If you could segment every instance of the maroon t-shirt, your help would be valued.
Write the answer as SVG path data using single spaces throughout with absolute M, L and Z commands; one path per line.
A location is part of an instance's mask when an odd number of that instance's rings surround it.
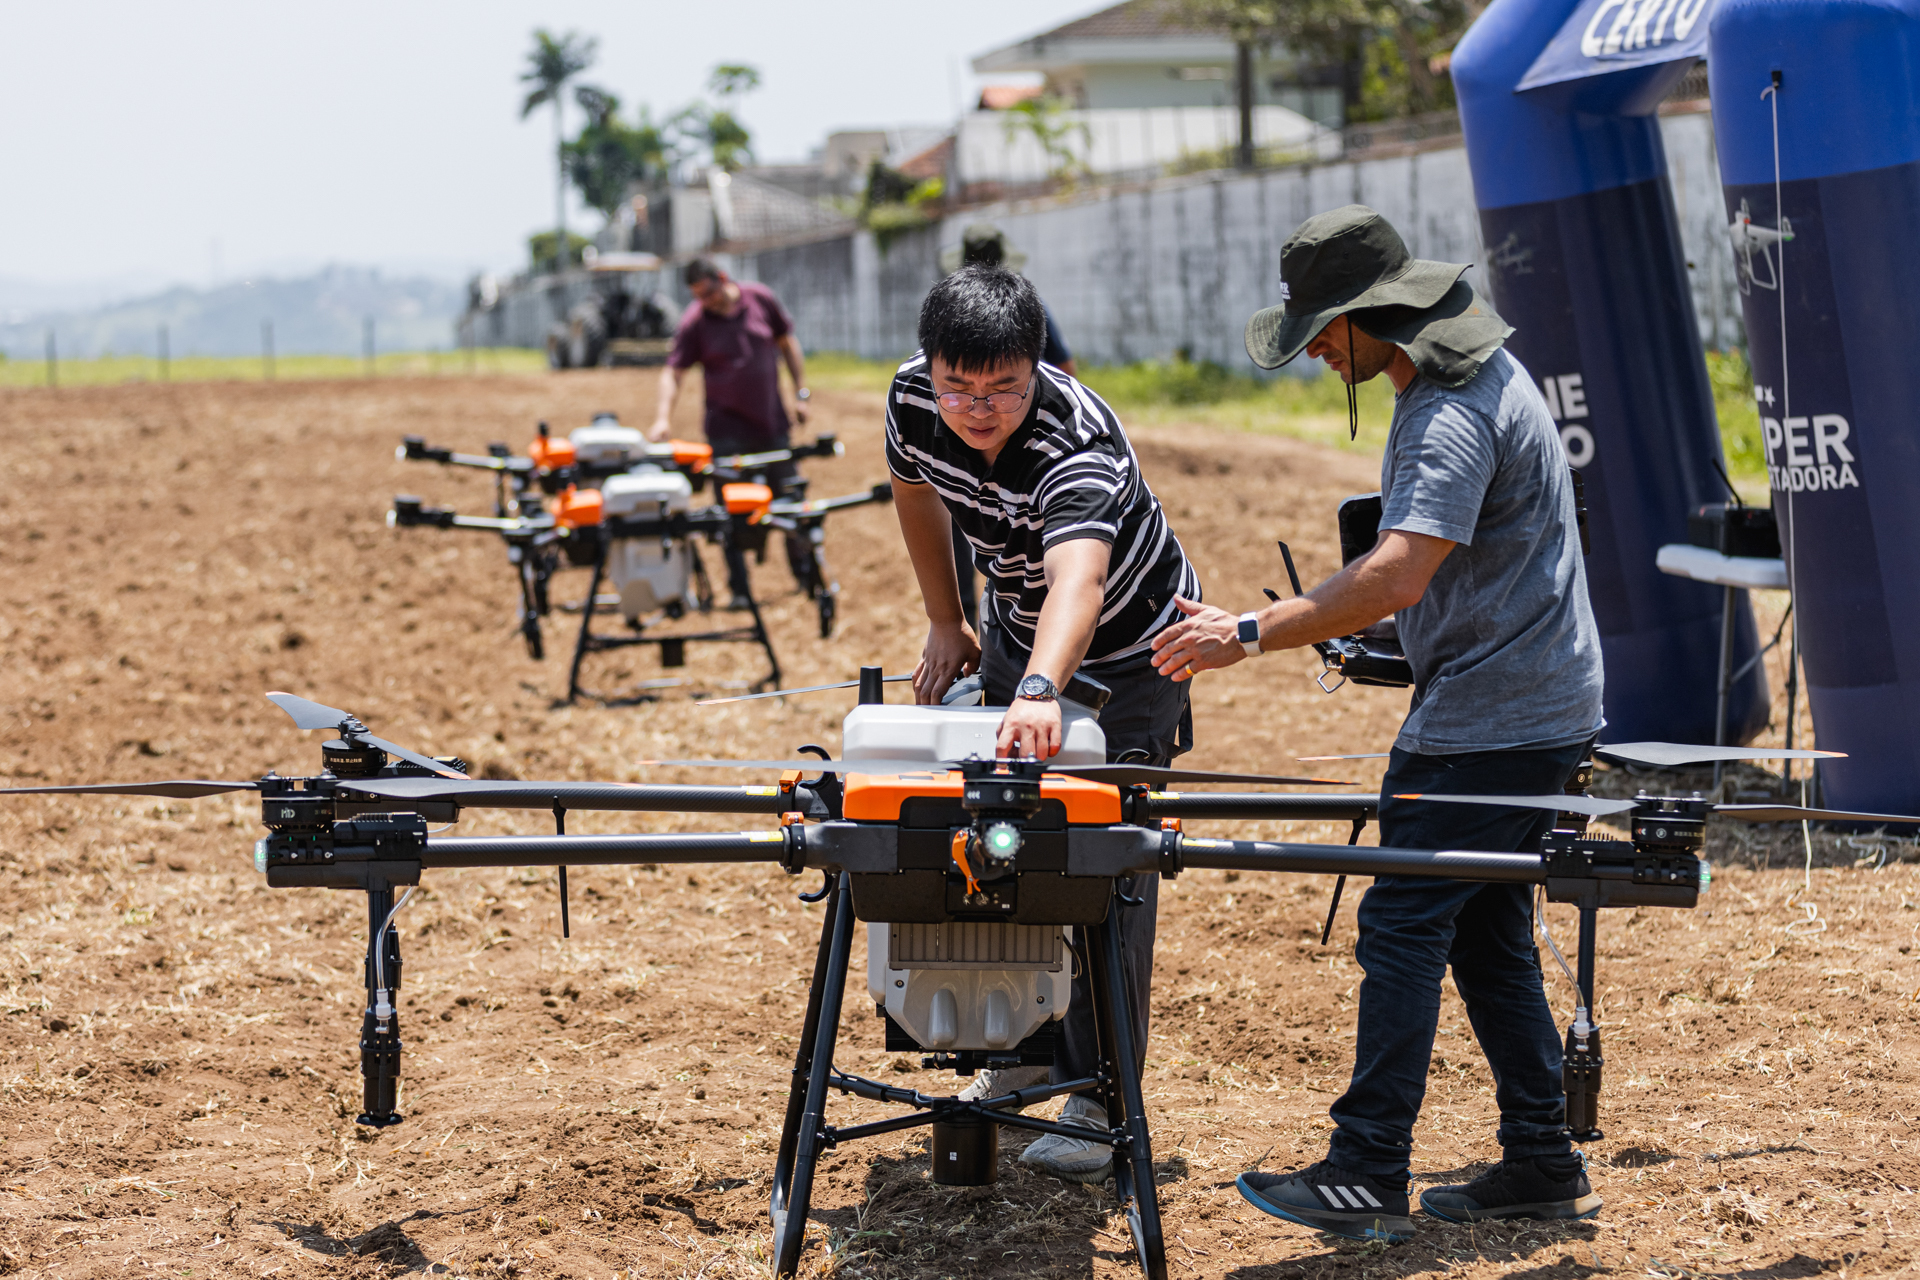
M 705 429 L 709 442 L 719 447 L 751 448 L 785 443 L 790 425 L 779 393 L 777 340 L 793 330 L 793 321 L 772 291 L 757 282 L 736 281 L 741 297 L 733 316 L 723 318 L 709 313 L 697 301 L 689 305 L 678 323 L 668 362 L 678 370 L 701 364 L 705 380 Z

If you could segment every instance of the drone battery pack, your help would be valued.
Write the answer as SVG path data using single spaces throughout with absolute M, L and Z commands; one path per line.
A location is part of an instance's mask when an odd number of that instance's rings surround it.
M 1721 504 L 1705 504 L 1693 510 L 1688 516 L 1688 534 L 1690 544 L 1716 551 L 1725 556 L 1777 559 L 1782 555 L 1777 518 L 1772 508 Z

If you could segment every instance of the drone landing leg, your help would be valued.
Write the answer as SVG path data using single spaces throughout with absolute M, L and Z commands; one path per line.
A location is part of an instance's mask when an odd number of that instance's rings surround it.
M 580 693 L 579 678 L 580 670 L 584 657 L 592 646 L 592 620 L 597 603 L 599 590 L 605 574 L 607 555 L 607 540 L 603 538 L 600 553 L 595 560 L 591 580 L 582 608 L 581 626 L 570 668 L 566 701 L 571 705 Z
M 393 904 L 393 889 L 383 885 L 367 888 L 371 944 L 365 962 L 365 978 L 368 996 L 360 1040 L 364 1112 L 356 1118 L 359 1124 L 377 1128 L 398 1124 L 403 1118 L 397 1111 L 401 1046 L 397 1023 L 397 995 L 401 980 L 398 932 L 388 926 Z M 386 989 L 381 989 L 376 975 L 373 948 L 384 947 L 382 959 Z
M 531 657 L 536 661 L 544 659 L 544 650 L 536 576 L 538 570 L 535 561 L 537 552 L 530 547 L 519 551 L 517 567 L 522 592 L 521 631 Z
M 781 683 L 781 671 L 756 598 L 750 587 L 743 593 L 753 620 L 753 638 L 762 646 L 769 663 L 770 671 L 763 688 L 778 689 Z
M 1127 1144 L 1114 1150 L 1114 1170 L 1116 1197 L 1125 1207 L 1145 1280 L 1166 1280 L 1167 1269 L 1138 1057 L 1116 918 L 1121 905 L 1116 900 L 1105 921 L 1086 929 L 1086 947 L 1098 1043 L 1108 1079 L 1105 1100 L 1110 1123 L 1126 1130 Z
M 1321 945 L 1327 945 L 1335 921 L 1347 877 L 1341 874 L 1336 880 L 1326 921 L 1323 927 Z M 1356 845 L 1365 825 L 1365 817 L 1353 820 L 1349 845 Z
M 1594 1015 L 1594 978 L 1598 909 L 1584 905 L 1579 908 L 1577 979 L 1583 1011 L 1567 1034 L 1563 1065 L 1563 1085 L 1566 1095 L 1566 1118 L 1572 1140 L 1581 1143 L 1597 1140 L 1604 1136 L 1597 1126 L 1603 1062 L 1600 1035 Z
M 822 1148 L 824 1107 L 849 963 L 854 919 L 848 878 L 843 872 L 828 905 L 808 1008 L 808 1025 L 803 1027 L 789 1102 L 787 1122 L 776 1167 L 771 1207 L 775 1240 L 775 1274 L 781 1278 L 795 1275 L 803 1247 L 814 1172 Z M 804 1096 L 795 1115 L 795 1101 L 805 1077 Z

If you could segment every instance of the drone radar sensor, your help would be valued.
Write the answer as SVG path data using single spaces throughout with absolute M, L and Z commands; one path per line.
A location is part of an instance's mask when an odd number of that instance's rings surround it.
M 1591 800 L 1577 778 L 1565 796 L 1419 796 L 1451 803 L 1538 806 L 1562 815 L 1538 852 L 1433 850 L 1200 838 L 1182 827 L 1203 820 L 1352 821 L 1355 837 L 1378 810 L 1379 796 L 1266 790 L 1316 779 L 1109 764 L 1097 709 L 1062 699 L 1064 749 L 1055 761 L 993 758 L 1000 708 L 886 705 L 879 669 L 865 669 L 843 733 L 847 759 L 725 760 L 640 762 L 642 766 L 765 770 L 777 782 L 742 786 L 466 779 L 460 761 L 422 756 L 373 735 L 350 714 L 287 693 L 270 695 L 300 727 L 333 731 L 316 776 L 15 789 L 11 791 L 190 796 L 257 789 L 267 834 L 255 845 L 255 864 L 270 887 L 364 891 L 370 929 L 361 1038 L 365 1126 L 394 1125 L 400 1118 L 400 939 L 393 923 L 408 888 L 439 868 L 558 865 L 564 931 L 567 865 L 758 863 L 825 876 L 808 901 L 826 903 L 770 1188 L 774 1274 L 786 1278 L 799 1269 L 816 1170 L 827 1151 L 858 1139 L 929 1128 L 936 1181 L 971 1186 L 995 1180 L 998 1130 L 1007 1126 L 1111 1147 L 1116 1191 L 1142 1271 L 1152 1280 L 1168 1276 L 1137 1045 L 1114 906 L 1131 875 L 1204 869 L 1328 875 L 1392 875 L 1531 884 L 1539 897 L 1579 909 L 1578 1012 L 1568 1035 L 1566 1090 L 1574 1138 L 1597 1138 L 1601 1057 L 1593 997 L 1598 916 L 1607 907 L 1692 908 L 1709 882 L 1704 827 L 1713 814 L 1779 821 L 1786 809 L 1714 806 L 1695 796 Z M 857 922 L 867 926 L 867 990 L 891 1052 L 918 1055 L 922 1068 L 971 1076 L 987 1068 L 1051 1062 L 1061 1017 L 1080 996 L 1069 979 L 1083 973 L 1097 1042 L 1093 1065 L 1073 1078 L 980 1098 L 906 1088 L 841 1069 L 835 1061 Z M 568 810 L 758 815 L 779 825 L 753 830 L 567 836 Z M 516 809 L 552 814 L 556 834 L 459 838 L 428 829 L 471 809 Z M 1086 1129 L 1024 1114 L 1024 1107 L 1067 1094 L 1085 1094 L 1106 1109 L 1107 1128 Z M 852 1125 L 831 1122 L 827 1102 L 833 1092 L 902 1108 L 897 1116 Z M 1589 816 L 1627 815 L 1628 839 L 1590 838 Z M 1602 752 L 1647 757 L 1696 749 L 1634 743 Z M 1795 809 L 1791 815 L 1855 820 L 1867 816 Z M 1224 783 L 1229 792 L 1174 789 Z

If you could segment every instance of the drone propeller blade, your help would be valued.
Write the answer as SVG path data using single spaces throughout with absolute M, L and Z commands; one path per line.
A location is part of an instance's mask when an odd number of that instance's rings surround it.
M 297 728 L 302 730 L 337 729 L 345 722 L 354 719 L 349 713 L 285 692 L 269 692 L 265 696 L 277 705 L 293 719 Z
M 776 690 L 753 694 L 698 700 L 693 705 L 701 707 L 708 707 L 733 703 L 825 691 L 837 690 L 857 687 L 861 681 L 855 680 L 816 686 Z M 884 683 L 911 681 L 911 675 L 883 676 Z
M 389 741 L 363 732 L 353 735 L 356 739 L 421 767 L 428 769 L 442 778 L 465 780 L 467 775 L 431 758 L 414 752 Z
M 1822 821 L 1841 821 L 1871 823 L 1920 824 L 1920 817 L 1832 810 L 1784 805 L 1750 804 L 1748 805 L 1716 805 L 1715 812 L 1733 819 L 1749 822 Z
M 706 787 L 610 782 L 538 781 L 401 777 L 342 780 L 338 785 L 342 793 L 411 803 L 452 802 L 466 808 L 546 809 L 626 811 L 757 812 L 765 809 L 734 802 L 772 792 L 775 788 L 726 786 Z
M 1673 768 L 1724 761 L 1779 759 L 1805 760 L 1844 757 L 1845 753 L 1817 750 L 1705 746 L 1656 742 L 1638 742 L 1616 745 L 1597 745 L 1592 749 L 1595 755 L 1658 768 Z
M 328 729 L 341 730 L 343 737 L 372 746 L 449 779 L 465 779 L 467 775 L 385 739 L 374 736 L 359 728 L 349 731 L 343 727 L 350 723 L 358 725 L 357 718 L 344 711 L 284 692 L 269 692 L 266 696 L 290 715 L 300 730 Z
M 1212 782 L 1275 785 L 1352 785 L 1331 779 L 1193 771 L 1138 764 L 1046 765 L 1046 772 L 1119 785 L 1138 783 L 1189 783 Z M 946 772 L 959 767 L 960 763 L 902 759 L 871 759 L 855 761 L 826 761 L 805 758 L 788 760 L 642 760 L 643 765 L 682 767 L 774 769 L 813 772 L 881 774 Z
M 1366 753 L 1346 755 L 1322 755 L 1294 757 L 1301 762 L 1317 762 L 1351 760 L 1384 759 L 1389 757 L 1390 753 L 1382 752 L 1380 753 Z
M 258 790 L 259 784 L 254 782 L 196 780 L 175 780 L 146 783 L 112 784 L 91 784 L 12 788 L 0 788 L 0 794 L 104 794 L 192 799 L 229 792 Z
M 1569 795 L 1475 795 L 1417 793 L 1396 795 L 1396 799 L 1420 800 L 1507 807 L 1531 808 L 1551 811 L 1580 813 L 1590 817 L 1601 817 L 1632 810 L 1637 803 L 1632 800 Z

